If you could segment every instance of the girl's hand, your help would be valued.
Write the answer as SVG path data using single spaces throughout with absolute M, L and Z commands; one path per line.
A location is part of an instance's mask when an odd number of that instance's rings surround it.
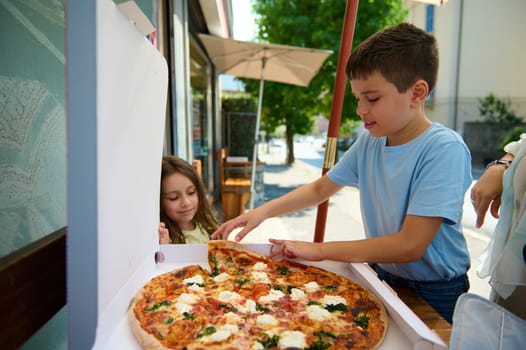
M 248 212 L 244 214 L 230 220 L 222 224 L 211 236 L 212 239 L 221 239 L 226 240 L 232 231 L 237 228 L 244 227 L 240 232 L 235 235 L 235 241 L 238 242 L 242 239 L 251 231 L 255 228 L 263 221 L 264 221 L 264 217 L 260 216 L 257 209 Z
M 272 238 L 268 240 L 274 245 L 271 248 L 270 258 L 281 255 L 287 258 L 297 258 L 310 261 L 318 261 L 322 260 L 321 247 L 322 243 L 318 243 L 299 241 L 272 239 Z
M 168 244 L 170 243 L 169 234 L 169 230 L 165 227 L 165 223 L 164 222 L 160 222 L 158 229 L 159 239 L 159 244 Z

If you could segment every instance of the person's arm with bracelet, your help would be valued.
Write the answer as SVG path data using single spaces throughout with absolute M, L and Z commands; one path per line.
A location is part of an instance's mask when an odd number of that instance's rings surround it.
M 505 170 L 511 165 L 515 154 L 519 147 L 520 143 L 526 134 L 522 134 L 520 140 L 509 143 L 503 148 L 506 153 L 503 157 L 488 164 L 485 171 L 473 187 L 471 191 L 471 200 L 477 216 L 476 223 L 476 227 L 479 228 L 483 225 L 486 214 L 489 208 L 493 217 L 498 218 L 498 214 L 501 202 L 501 196 L 503 189 L 503 185 L 502 181 Z

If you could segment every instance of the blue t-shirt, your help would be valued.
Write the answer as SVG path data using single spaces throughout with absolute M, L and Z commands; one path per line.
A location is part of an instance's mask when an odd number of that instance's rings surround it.
M 361 209 L 366 237 L 375 237 L 395 233 L 400 230 L 407 215 L 442 217 L 444 220 L 430 245 L 419 260 L 412 263 L 378 264 L 382 269 L 404 278 L 419 281 L 445 281 L 466 273 L 470 266 L 470 258 L 462 231 L 461 221 L 464 196 L 472 181 L 471 172 L 471 155 L 461 137 L 455 132 L 438 123 L 433 123 L 427 130 L 414 140 L 400 146 L 386 146 L 386 137 L 373 137 L 366 131 L 328 173 L 329 179 L 337 184 L 360 188 Z

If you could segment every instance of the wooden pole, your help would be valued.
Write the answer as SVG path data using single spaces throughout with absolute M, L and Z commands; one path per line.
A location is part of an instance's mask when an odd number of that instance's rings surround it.
M 345 92 L 346 80 L 345 67 L 349 56 L 351 52 L 354 30 L 355 26 L 359 0 L 347 0 L 346 8 L 343 26 L 334 87 L 333 99 L 331 107 L 331 116 L 329 121 L 324 162 L 322 172 L 322 177 L 333 167 L 337 150 L 338 129 L 340 125 L 342 109 Z M 323 242 L 328 208 L 328 200 L 318 205 L 314 241 L 315 242 Z

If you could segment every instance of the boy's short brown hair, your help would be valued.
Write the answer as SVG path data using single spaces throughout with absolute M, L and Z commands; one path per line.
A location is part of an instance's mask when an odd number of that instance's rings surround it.
M 424 79 L 429 86 L 429 93 L 433 90 L 436 84 L 438 69 L 438 49 L 435 38 L 421 29 L 409 23 L 402 23 L 383 30 L 369 37 L 354 49 L 347 62 L 346 73 L 350 79 L 366 78 L 377 71 L 388 81 L 394 84 L 399 92 L 404 92 L 418 79 Z

